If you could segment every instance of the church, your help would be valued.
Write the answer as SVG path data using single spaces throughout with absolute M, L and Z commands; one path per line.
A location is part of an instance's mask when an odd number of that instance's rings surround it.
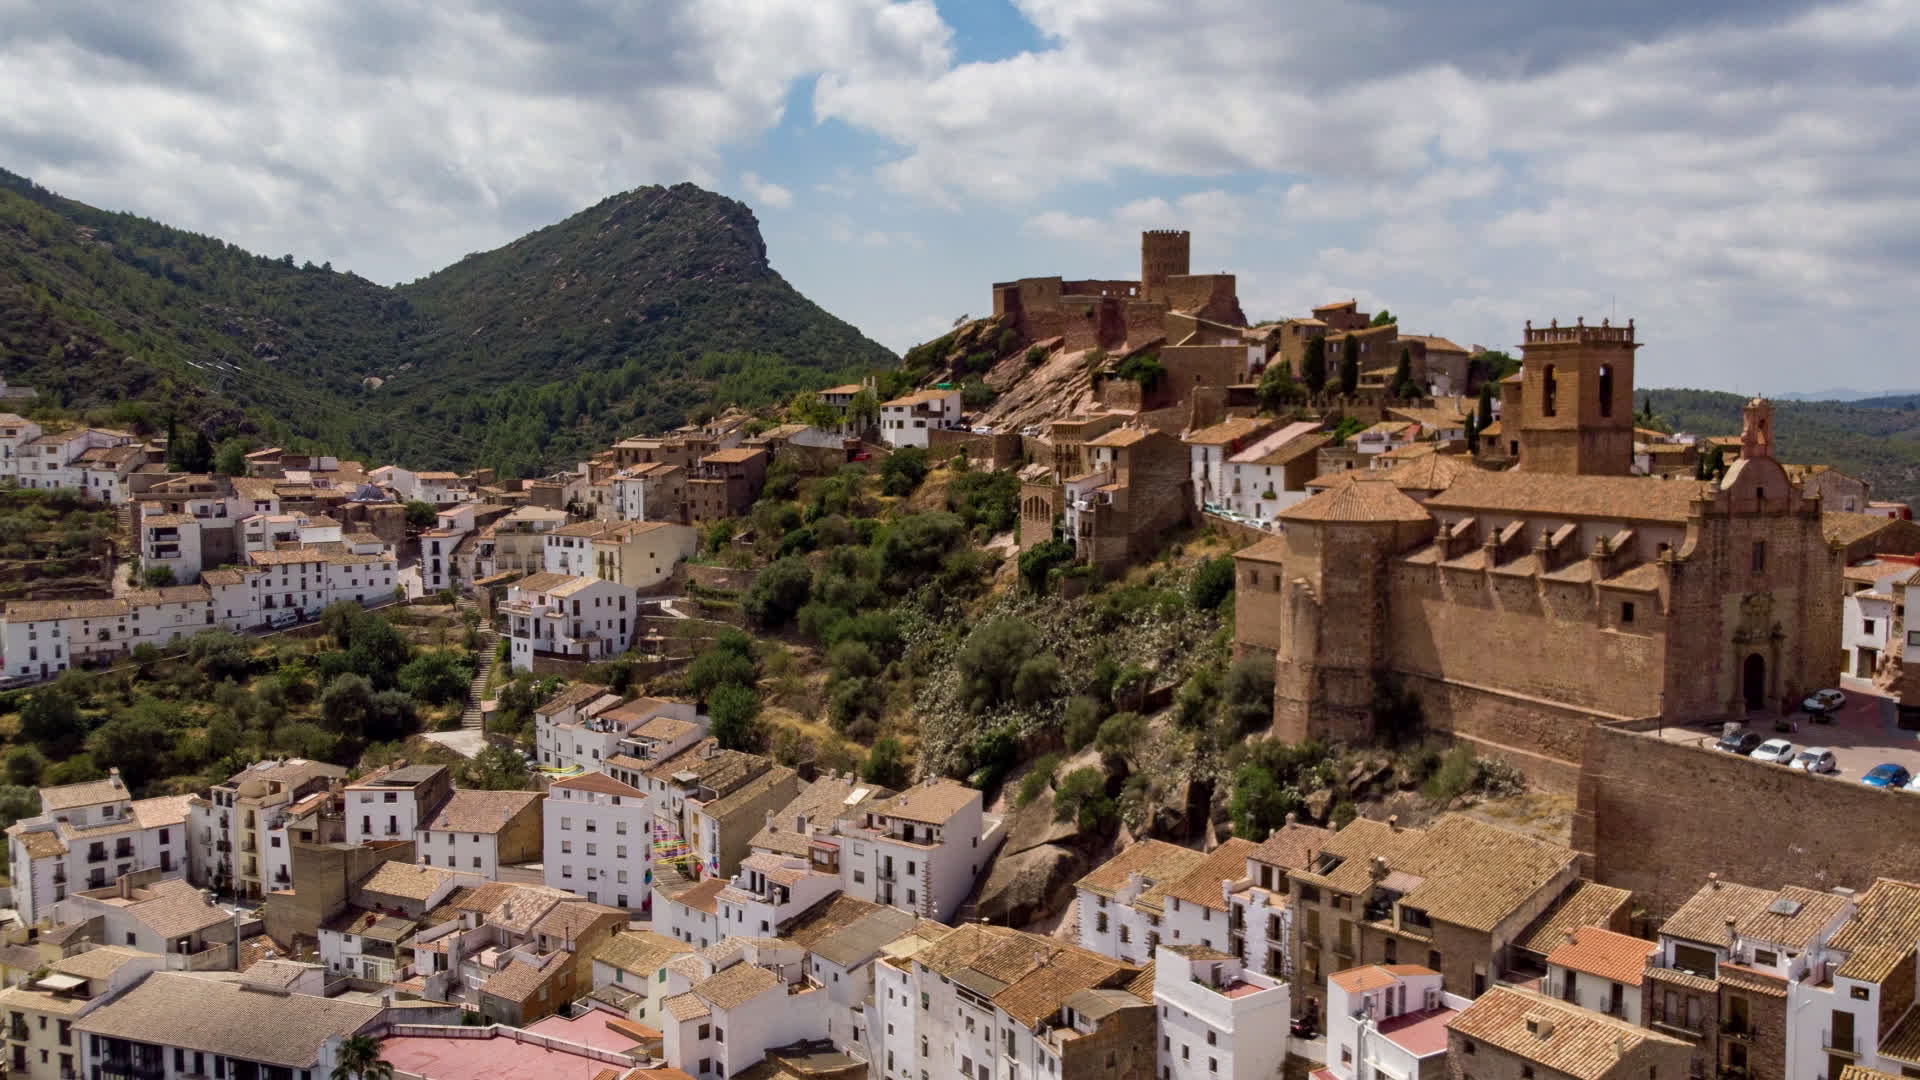
M 1502 384 L 1502 471 L 1460 462 L 1409 489 L 1359 470 L 1279 515 L 1282 532 L 1236 554 L 1236 650 L 1274 657 L 1274 735 L 1292 741 L 1319 737 L 1359 744 L 1378 742 L 1376 701 L 1418 698 L 1426 725 L 1522 768 L 1537 783 L 1564 791 L 1574 788 L 1587 727 L 1599 722 L 1648 720 L 1692 724 L 1790 710 L 1806 692 L 1834 684 L 1839 671 L 1842 553 L 1824 537 L 1819 495 L 1802 491 L 1774 456 L 1771 405 L 1760 398 L 1747 403 L 1738 459 L 1718 482 L 1633 475 L 1635 327 L 1582 323 L 1525 328 L 1522 371 Z

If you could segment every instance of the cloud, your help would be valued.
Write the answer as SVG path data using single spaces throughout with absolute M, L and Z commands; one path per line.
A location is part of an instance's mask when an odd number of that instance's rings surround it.
M 763 180 L 756 172 L 748 171 L 741 174 L 741 184 L 747 191 L 754 206 L 768 206 L 778 208 L 787 208 L 793 204 L 793 196 L 790 190 L 778 184 Z

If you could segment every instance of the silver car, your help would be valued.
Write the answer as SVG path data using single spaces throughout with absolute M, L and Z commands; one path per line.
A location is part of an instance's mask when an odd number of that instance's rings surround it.
M 1791 767 L 1814 773 L 1834 773 L 1837 768 L 1837 762 L 1831 749 L 1820 747 L 1808 747 L 1801 750 L 1791 761 Z
M 1794 746 L 1789 740 L 1777 738 L 1766 741 L 1747 755 L 1754 760 L 1778 764 L 1789 764 L 1794 758 Z

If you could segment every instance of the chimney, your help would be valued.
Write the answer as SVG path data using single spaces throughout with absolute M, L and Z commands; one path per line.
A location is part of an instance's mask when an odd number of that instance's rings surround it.
M 1390 814 L 1386 820 L 1390 830 L 1398 831 L 1399 823 L 1399 818 L 1397 814 Z
M 119 898 L 125 900 L 131 900 L 132 885 L 131 876 L 122 874 L 117 880 L 116 884 Z
M 1291 827 L 1297 824 L 1298 817 L 1296 812 L 1290 810 L 1285 814 L 1284 823 L 1286 827 Z
M 1371 880 L 1375 882 L 1381 881 L 1388 874 L 1389 870 L 1387 859 L 1380 855 L 1373 855 L 1369 862 L 1369 872 Z
M 122 780 L 121 771 L 118 767 L 112 767 L 109 771 L 109 782 L 114 789 L 119 790 L 124 790 L 125 786 Z
M 1710 872 L 1707 876 L 1709 887 L 1716 890 L 1720 889 L 1720 879 L 1717 872 Z
M 1564 944 L 1571 945 L 1577 944 L 1577 933 L 1572 929 L 1566 929 L 1563 933 Z

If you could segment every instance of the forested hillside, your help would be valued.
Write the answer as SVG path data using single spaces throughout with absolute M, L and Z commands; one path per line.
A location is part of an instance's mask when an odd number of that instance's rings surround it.
M 1920 401 L 1902 396 L 1849 403 L 1780 401 L 1775 403 L 1775 427 L 1781 458 L 1795 463 L 1826 464 L 1869 481 L 1874 498 L 1920 502 L 1920 406 Z M 1745 399 L 1738 394 L 1692 389 L 1665 389 L 1644 392 L 1657 416 L 1674 430 L 1703 435 L 1738 434 Z
M 763 403 L 809 386 L 893 365 L 893 354 L 804 298 L 770 268 L 753 213 L 745 205 L 686 184 L 629 191 L 495 251 L 475 255 L 413 284 L 391 289 L 325 266 L 255 255 L 220 240 L 65 199 L 0 170 L 0 372 L 70 408 L 109 406 L 128 424 L 176 411 L 211 434 L 247 433 L 422 467 L 486 465 L 525 475 L 566 463 L 622 434 L 671 426 L 702 404 Z

